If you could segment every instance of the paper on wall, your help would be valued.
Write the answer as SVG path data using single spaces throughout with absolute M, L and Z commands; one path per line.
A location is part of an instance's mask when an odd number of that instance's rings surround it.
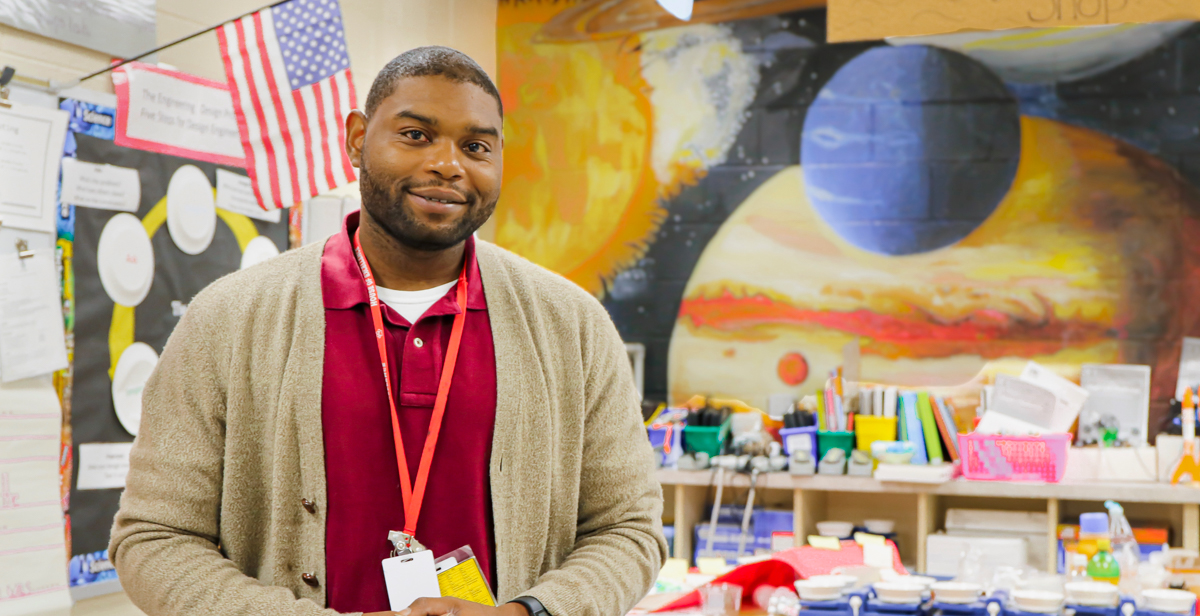
M 0 385 L 0 530 L 0 606 L 0 613 L 10 616 L 46 613 L 69 608 L 71 600 L 68 590 L 67 559 L 59 475 L 59 461 L 62 415 L 57 395 L 50 377 L 39 377 Z
M 133 443 L 89 443 L 79 445 L 79 471 L 76 486 L 77 490 L 88 490 L 118 488 L 124 488 L 130 464 L 129 459 Z
M 1039 386 L 1051 392 L 1056 398 L 1055 408 L 1052 415 L 1049 419 L 1048 428 L 1054 432 L 1068 432 L 1076 420 L 1088 397 L 1088 392 L 1080 386 L 1040 365 L 1030 360 L 1019 378 L 1023 381 Z
M 140 178 L 138 169 L 119 167 L 114 165 L 89 163 L 70 158 L 64 158 L 62 162 L 62 179 L 61 198 L 62 202 L 80 206 L 108 210 L 136 213 L 140 204 L 141 195 Z
M 5 227 L 50 232 L 55 230 L 55 205 L 59 163 L 61 159 L 66 132 L 67 114 L 60 110 L 15 104 L 10 108 L 0 107 L 0 221 Z
M 1185 389 L 1200 386 L 1200 338 L 1185 337 L 1182 343 L 1180 363 L 1175 394 L 1176 400 L 1182 400 Z
M 31 232 L 5 232 L 0 228 L 0 381 L 7 382 L 50 373 L 67 367 L 65 336 L 53 249 L 53 239 L 47 234 Z M 34 256 L 19 259 L 17 253 L 4 244 L 18 237 L 26 242 Z
M 216 173 L 217 182 L 216 193 L 216 207 L 267 222 L 278 223 L 281 218 L 281 210 L 277 208 L 265 210 L 261 207 L 255 195 L 251 181 L 247 176 L 217 168 Z

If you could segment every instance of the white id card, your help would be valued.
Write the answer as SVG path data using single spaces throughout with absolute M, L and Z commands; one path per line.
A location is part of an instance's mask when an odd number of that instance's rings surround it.
M 442 596 L 432 553 L 428 549 L 418 552 L 385 559 L 382 563 L 391 611 L 399 611 L 407 608 L 420 597 L 438 598 Z

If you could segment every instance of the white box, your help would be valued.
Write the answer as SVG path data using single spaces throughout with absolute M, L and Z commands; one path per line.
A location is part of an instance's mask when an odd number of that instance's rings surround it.
M 1068 449 L 1067 466 L 1062 481 L 1067 482 L 1112 481 L 1147 482 L 1158 481 L 1159 468 L 1158 451 L 1155 447 L 1072 447 Z M 1180 439 L 1181 448 L 1182 437 L 1174 437 Z
M 956 536 L 941 534 L 934 534 L 927 537 L 927 553 L 926 574 L 933 575 L 953 576 L 958 574 L 960 561 L 968 548 L 976 545 L 981 551 L 983 556 L 982 561 L 990 568 L 1001 566 L 1023 567 L 1029 564 L 1028 544 L 1025 540 L 1014 538 L 995 538 L 975 536 Z

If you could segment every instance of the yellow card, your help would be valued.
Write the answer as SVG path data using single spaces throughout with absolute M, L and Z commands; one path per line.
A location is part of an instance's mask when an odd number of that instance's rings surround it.
M 658 577 L 682 582 L 686 580 L 688 569 L 688 561 L 681 558 L 670 558 L 663 564 Z
M 885 545 L 886 541 L 883 536 L 860 532 L 856 532 L 854 535 L 854 539 L 860 546 L 875 545 Z
M 492 607 L 496 606 L 493 596 L 476 560 L 472 557 L 456 565 L 437 574 L 438 583 L 442 596 L 461 599 Z
M 840 550 L 841 546 L 839 538 L 814 535 L 810 535 L 808 538 L 809 545 L 815 548 L 830 550 Z
M 721 575 L 726 572 L 728 565 L 724 558 L 718 557 L 702 557 L 696 559 L 697 566 L 702 574 L 709 575 Z

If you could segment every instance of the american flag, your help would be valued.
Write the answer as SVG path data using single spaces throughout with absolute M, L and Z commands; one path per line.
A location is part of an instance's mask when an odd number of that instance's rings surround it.
M 245 153 L 247 170 L 260 204 L 266 209 L 288 207 L 356 179 L 355 172 L 344 150 L 344 118 L 357 105 L 338 0 L 289 0 L 221 26 L 217 32 Z

